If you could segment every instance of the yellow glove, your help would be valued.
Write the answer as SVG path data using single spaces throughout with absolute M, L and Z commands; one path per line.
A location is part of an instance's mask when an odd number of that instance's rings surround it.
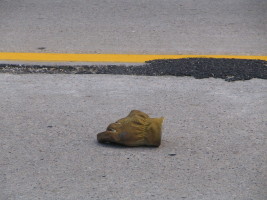
M 158 147 L 161 143 L 161 133 L 162 125 L 164 118 L 151 118 L 146 114 L 142 112 L 137 110 L 133 110 L 126 118 L 123 118 L 114 123 L 113 123 L 108 126 L 106 131 L 101 133 L 97 134 L 97 138 L 98 142 L 103 143 L 115 143 L 127 146 L 154 146 Z

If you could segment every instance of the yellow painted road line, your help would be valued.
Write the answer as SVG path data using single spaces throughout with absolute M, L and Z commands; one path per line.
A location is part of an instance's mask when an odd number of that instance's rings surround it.
M 149 60 L 162 59 L 170 59 L 193 58 L 224 58 L 245 59 L 252 59 L 263 60 L 267 61 L 267 56 L 253 56 L 231 55 L 145 55 L 123 54 L 72 54 L 50 53 L 24 53 L 4 52 L 0 52 L 0 61 L 23 61 L 46 62 L 106 62 L 129 63 L 142 63 Z

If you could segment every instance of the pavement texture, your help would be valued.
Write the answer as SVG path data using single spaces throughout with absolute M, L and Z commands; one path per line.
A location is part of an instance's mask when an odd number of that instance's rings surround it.
M 55 65 L 13 64 L 0 64 L 0 73 L 11 73 L 15 74 L 36 73 L 59 74 L 110 74 L 133 75 L 156 76 L 164 76 L 168 75 L 175 76 L 192 76 L 199 79 L 212 77 L 217 78 L 221 78 L 227 81 L 246 80 L 256 78 L 267 79 L 267 62 L 260 60 L 234 59 L 222 59 L 200 58 L 188 58 L 190 59 L 156 60 L 148 61 L 144 64 L 126 65 L 121 64 L 121 65 L 110 64 L 102 65 L 97 64 L 93 65 Z
M 266 61 L 258 60 L 216 59 L 191 59 L 148 61 L 144 64 L 92 63 L 25 63 L 13 61 L 0 61 L 0 200 L 89 200 L 127 199 L 166 200 L 267 200 L 267 147 L 266 143 L 267 123 L 267 108 Z M 45 0 L 0 0 L 0 52 L 20 52 L 106 54 L 244 55 L 266 56 L 267 30 L 267 2 L 263 0 L 207 0 L 203 1 L 187 0 L 89 0 Z M 162 144 L 159 148 L 129 148 L 120 146 L 98 144 L 96 138 L 97 133 L 104 131 L 107 125 L 125 116 L 133 109 L 138 109 L 154 117 L 165 117 Z
M 266 80 L 254 79 L 243 81 L 227 82 L 221 79 L 208 78 L 200 80 L 192 77 L 151 76 L 48 74 L 0 74 L 0 131 L 1 135 L 0 146 L 0 199 L 6 200 L 67 199 L 102 199 L 164 199 L 177 200 L 181 199 L 196 200 L 263 200 L 267 199 L 266 184 L 266 168 L 267 92 Z M 96 134 L 103 131 L 108 124 L 127 115 L 131 109 L 139 109 L 154 117 L 165 117 L 162 145 L 158 148 L 128 148 L 120 146 L 99 144 L 96 140 Z
M 80 53 L 145 54 L 189 54 L 252 55 L 266 55 L 267 49 L 267 26 L 266 22 L 267 16 L 267 0 L 206 0 L 202 1 L 190 0 L 140 0 L 136 1 L 130 0 L 63 0 L 0 0 L 0 52 L 38 52 L 61 53 Z

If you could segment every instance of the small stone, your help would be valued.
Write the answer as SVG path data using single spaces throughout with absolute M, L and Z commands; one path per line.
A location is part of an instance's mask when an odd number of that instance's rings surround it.
M 172 150 L 168 155 L 171 156 L 176 156 L 176 148 Z

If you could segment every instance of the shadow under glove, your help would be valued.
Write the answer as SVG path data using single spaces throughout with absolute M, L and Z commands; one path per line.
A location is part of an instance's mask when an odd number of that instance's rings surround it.
M 119 120 L 114 123 L 110 124 L 107 128 L 105 132 L 99 133 L 97 134 L 97 138 L 98 142 L 103 143 L 115 143 L 127 146 L 153 146 L 157 147 L 161 145 L 162 125 L 164 119 L 163 117 L 159 118 L 151 118 L 146 114 L 140 111 L 136 110 L 132 110 L 128 116 Z

